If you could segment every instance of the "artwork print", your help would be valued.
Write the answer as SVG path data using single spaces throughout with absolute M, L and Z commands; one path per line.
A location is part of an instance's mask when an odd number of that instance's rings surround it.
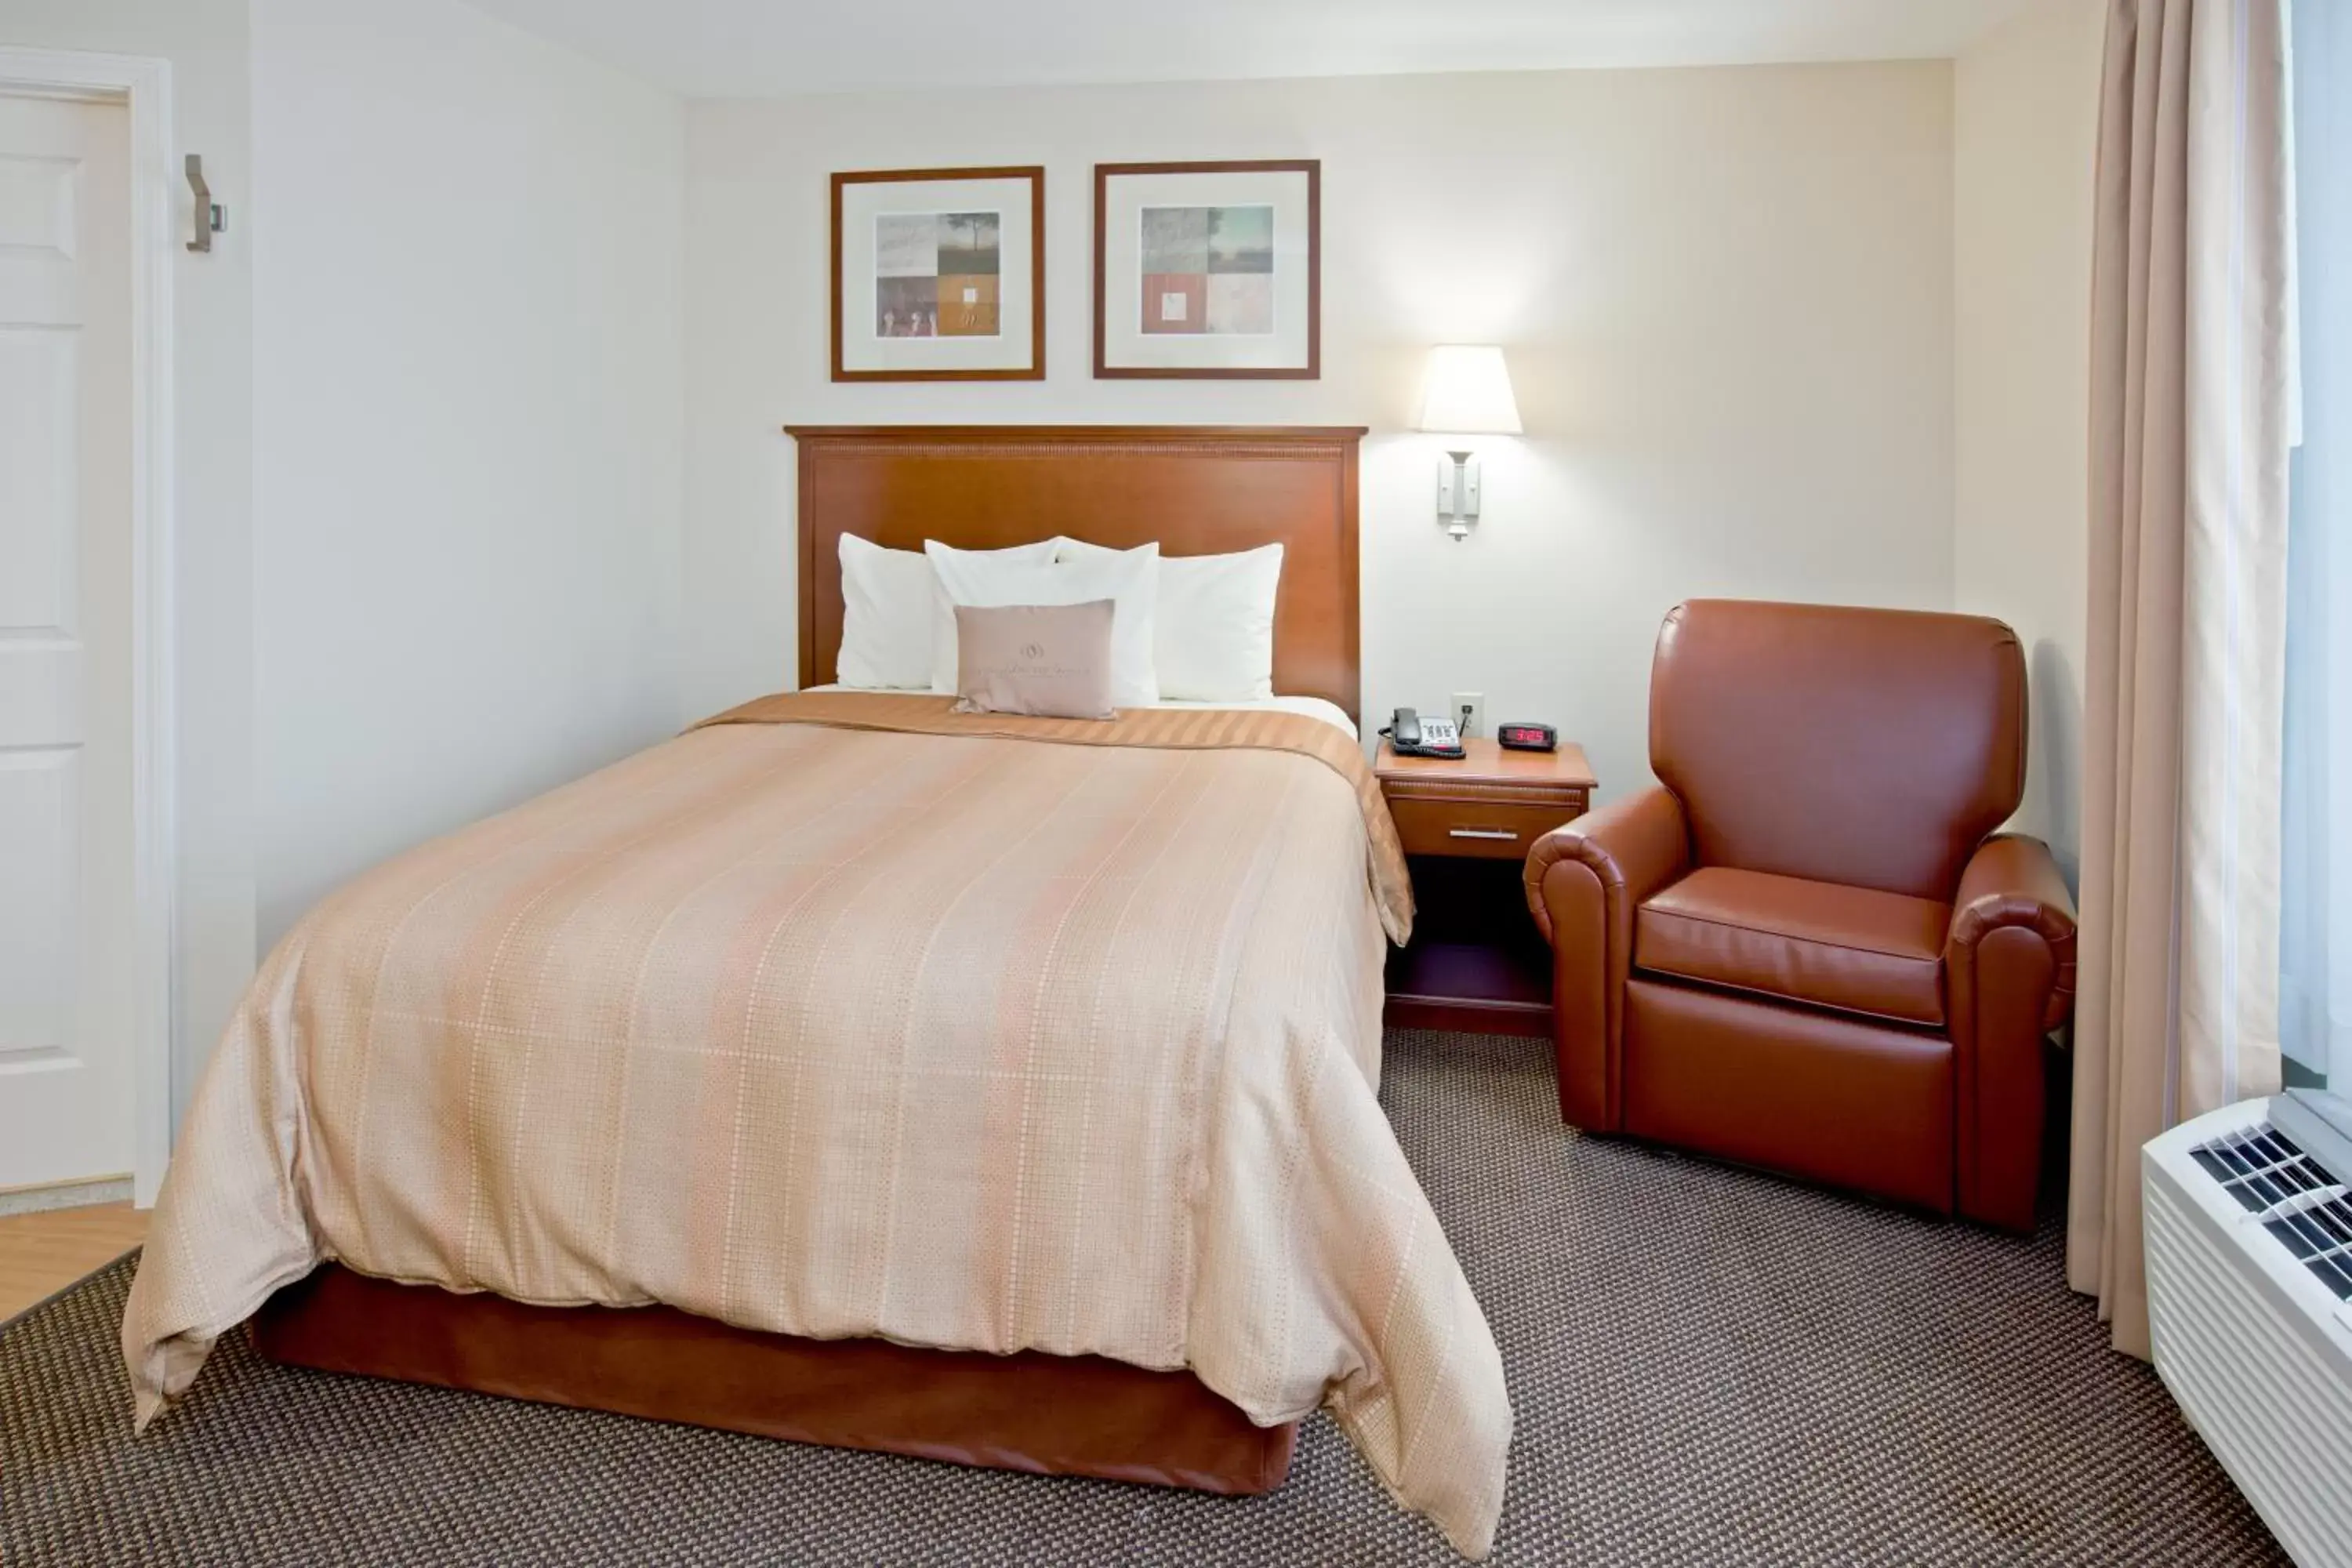
M 1146 206 L 1139 209 L 1141 290 L 1139 331 L 1148 335 L 1267 336 L 1276 331 L 1274 275 L 1274 207 L 1269 205 Z
M 1045 376 L 1046 317 L 1043 167 L 1008 166 L 836 172 L 830 176 L 830 351 L 832 380 L 842 382 L 1038 380 Z
M 1095 164 L 1093 360 L 1097 378 L 1317 378 L 1320 373 L 1320 163 L 1296 159 Z
M 874 221 L 875 314 L 873 328 L 876 338 L 996 338 L 1001 334 L 1000 299 L 1003 214 L 996 211 L 878 214 Z

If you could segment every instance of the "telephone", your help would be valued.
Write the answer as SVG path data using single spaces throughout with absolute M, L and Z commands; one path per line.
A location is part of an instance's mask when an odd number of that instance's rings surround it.
M 1460 760 L 1465 755 L 1457 724 L 1447 719 L 1422 719 L 1414 709 L 1403 708 L 1395 710 L 1391 725 L 1381 732 L 1390 738 L 1393 751 L 1400 755 Z

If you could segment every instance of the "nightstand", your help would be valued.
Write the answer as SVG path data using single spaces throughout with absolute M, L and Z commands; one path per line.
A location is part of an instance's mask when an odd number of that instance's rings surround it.
M 1389 955 L 1385 1019 L 1391 1026 L 1521 1035 L 1549 1035 L 1551 1026 L 1551 956 L 1528 910 L 1521 880 L 1525 859 L 1538 837 L 1586 812 L 1595 783 L 1581 748 L 1565 742 L 1553 753 L 1505 751 L 1490 739 L 1471 739 L 1461 761 L 1398 756 L 1384 740 L 1375 767 L 1411 867 L 1417 910 L 1412 942 Z

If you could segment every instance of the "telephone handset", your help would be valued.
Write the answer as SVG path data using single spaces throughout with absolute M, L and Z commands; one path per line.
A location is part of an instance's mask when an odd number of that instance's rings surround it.
M 1414 709 L 1403 708 L 1395 710 L 1391 726 L 1381 732 L 1388 736 L 1396 754 L 1456 760 L 1465 756 L 1457 724 L 1447 719 L 1422 719 Z

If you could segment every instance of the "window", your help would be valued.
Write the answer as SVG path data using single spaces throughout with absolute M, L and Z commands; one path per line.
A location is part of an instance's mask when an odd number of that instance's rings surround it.
M 2324 1082 L 2333 1066 L 2341 1079 L 2352 1079 L 2352 272 L 2340 260 L 2352 253 L 2352 101 L 2342 89 L 2352 79 L 2352 6 L 2335 0 L 2302 0 L 2293 10 L 2294 145 L 2301 324 L 2302 439 L 2291 463 L 2282 888 L 2280 1024 L 2289 1084 Z

